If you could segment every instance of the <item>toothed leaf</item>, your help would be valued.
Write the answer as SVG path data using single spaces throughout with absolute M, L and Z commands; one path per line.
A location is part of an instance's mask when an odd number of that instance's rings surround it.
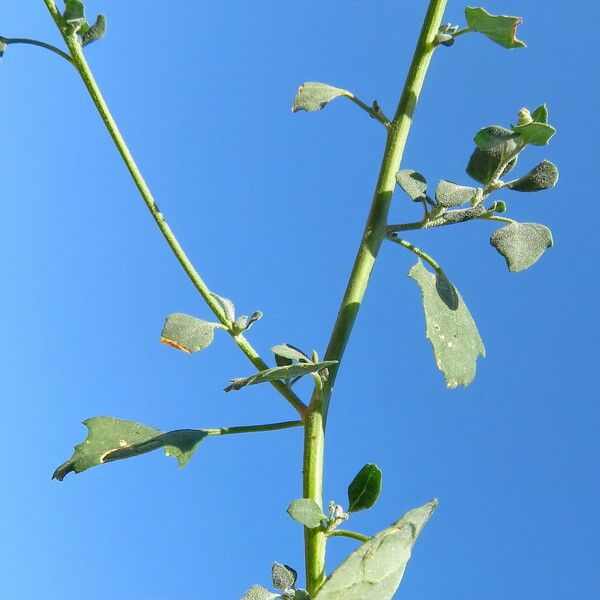
M 522 125 L 518 125 L 514 127 L 514 131 L 519 134 L 520 139 L 525 143 L 538 146 L 547 145 L 556 132 L 556 129 L 547 123 L 532 121 L 533 122 Z
M 168 316 L 161 334 L 161 342 L 187 353 L 193 353 L 204 349 L 210 345 L 214 338 L 214 330 L 222 326 L 217 323 L 209 322 L 181 313 L 175 313 Z
M 346 90 L 321 83 L 315 82 L 308 82 L 303 84 L 299 87 L 293 103 L 292 112 L 296 112 L 302 110 L 309 112 L 321 110 L 332 100 L 341 96 L 351 97 L 353 95 Z
M 550 229 L 543 225 L 535 223 L 513 223 L 499 229 L 493 233 L 490 239 L 490 243 L 505 259 L 510 272 L 520 272 L 535 264 L 548 248 L 553 247 L 553 238 Z
M 523 41 L 517 39 L 516 34 L 517 27 L 522 23 L 522 19 L 519 17 L 500 15 L 493 15 L 489 13 L 484 9 L 480 7 L 466 7 L 465 14 L 468 26 L 471 31 L 478 32 L 484 35 L 496 43 L 508 49 L 522 47 L 527 47 Z

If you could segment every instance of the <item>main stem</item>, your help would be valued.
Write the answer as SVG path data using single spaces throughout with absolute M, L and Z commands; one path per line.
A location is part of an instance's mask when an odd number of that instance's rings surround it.
M 429 5 L 404 87 L 394 118 L 389 126 L 384 154 L 368 218 L 349 280 L 325 355 L 325 360 L 337 360 L 338 364 L 329 369 L 329 379 L 320 392 L 314 394 L 305 422 L 303 485 L 304 497 L 314 499 L 319 506 L 323 506 L 322 491 L 325 427 L 331 395 L 337 372 L 368 284 L 372 270 L 382 243 L 386 236 L 387 218 L 395 183 L 395 174 L 399 168 L 416 106 L 435 46 L 435 38 L 441 23 L 447 0 L 430 0 Z M 318 529 L 305 529 L 305 555 L 307 590 L 313 596 L 325 580 L 325 557 L 326 535 Z

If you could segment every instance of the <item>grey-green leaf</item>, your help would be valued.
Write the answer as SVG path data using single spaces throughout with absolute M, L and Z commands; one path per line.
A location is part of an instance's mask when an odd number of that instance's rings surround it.
M 306 590 L 299 588 L 295 590 L 295 593 L 293 597 L 293 600 L 310 600 L 310 596 Z
M 291 502 L 287 509 L 287 512 L 292 519 L 310 529 L 316 528 L 321 525 L 321 521 L 327 519 L 322 510 L 314 500 L 306 498 L 301 498 Z
M 506 145 L 507 150 L 511 152 L 516 148 L 513 140 L 518 136 L 515 132 L 500 126 L 494 125 L 480 129 L 473 138 L 478 148 L 482 150 L 488 150 L 501 145 Z
M 181 469 L 188 463 L 199 444 L 208 435 L 202 430 L 183 429 L 165 433 L 157 429 L 135 422 L 109 417 L 93 417 L 82 422 L 88 428 L 88 435 L 85 441 L 77 445 L 71 458 L 56 469 L 52 478 L 62 481 L 69 472 L 80 473 L 94 466 L 143 454 L 164 447 L 165 454 L 176 458 Z
M 352 97 L 352 95 L 349 91 L 318 82 L 306 82 L 299 87 L 293 103 L 292 112 L 296 112 L 302 110 L 309 112 L 321 110 L 325 106 L 332 100 L 341 96 Z
M 83 47 L 84 47 L 95 41 L 97 41 L 103 38 L 106 32 L 107 21 L 105 15 L 99 14 L 96 19 L 95 23 L 84 32 L 81 36 L 81 43 Z
M 349 513 L 371 508 L 376 502 L 381 490 L 382 478 L 382 473 L 376 464 L 366 464 L 356 475 L 348 488 L 348 499 L 349 503 L 348 508 Z
M 65 22 L 74 25 L 80 25 L 86 22 L 85 15 L 85 8 L 84 3 L 80 0 L 65 0 L 65 9 L 63 16 Z
M 414 170 L 408 169 L 398 170 L 396 174 L 396 180 L 398 184 L 407 195 L 414 201 L 421 201 L 425 194 L 427 189 L 427 182 L 424 176 Z
M 478 147 L 473 151 L 466 169 L 467 174 L 477 181 L 485 185 L 491 182 L 499 167 L 509 155 L 503 145 L 500 145 L 486 150 L 482 150 Z M 515 167 L 517 160 L 516 156 L 509 161 L 500 175 L 501 176 L 511 171 Z
M 436 201 L 439 206 L 450 207 L 460 206 L 461 205 L 471 201 L 477 193 L 477 188 L 459 185 L 449 181 L 441 180 L 438 185 L 435 193 Z
M 526 47 L 525 43 L 516 38 L 516 28 L 522 23 L 522 19 L 518 17 L 491 14 L 481 7 L 466 7 L 465 14 L 468 26 L 471 31 L 481 33 L 498 44 L 508 49 L 522 47 Z
M 262 586 L 258 585 L 253 585 L 244 595 L 240 600 L 273 600 L 280 597 L 279 595 L 271 592 Z
M 297 579 L 297 573 L 292 567 L 275 562 L 272 567 L 272 577 L 273 587 L 282 590 L 287 590 L 294 587 Z
M 431 274 L 423 265 L 420 259 L 409 272 L 409 276 L 418 284 L 421 290 L 426 324 L 426 335 L 432 345 L 437 366 L 443 372 L 448 388 L 455 388 L 459 385 L 468 386 L 475 377 L 477 360 L 480 355 L 485 357 L 485 349 L 473 319 L 460 294 L 448 279 L 441 273 Z
M 210 294 L 213 298 L 219 305 L 228 320 L 232 322 L 235 321 L 235 308 L 234 304 L 230 299 L 220 296 L 212 291 Z
M 558 181 L 559 175 L 557 167 L 551 161 L 544 160 L 524 176 L 514 181 L 508 183 L 507 187 L 515 191 L 528 192 L 536 192 L 554 187 Z
M 324 361 L 317 363 L 303 363 L 277 367 L 261 371 L 249 377 L 243 378 L 236 378 L 229 381 L 233 382 L 225 388 L 226 393 L 233 390 L 238 390 L 245 386 L 257 384 L 270 381 L 291 379 L 318 372 L 337 363 L 337 361 Z
M 547 123 L 532 121 L 532 122 L 514 127 L 514 131 L 519 134 L 521 141 L 525 143 L 538 146 L 547 145 L 556 132 L 556 129 Z
M 515 222 L 499 229 L 493 233 L 490 239 L 490 243 L 505 259 L 510 272 L 519 272 L 528 268 L 538 261 L 545 251 L 553 245 L 553 238 L 550 229 L 543 225 L 535 223 L 519 223 Z
M 391 600 L 401 581 L 415 542 L 418 536 L 437 505 L 437 501 L 433 500 L 421 507 L 410 511 L 401 519 L 388 528 L 372 537 L 347 558 L 327 579 L 317 593 L 314 600 Z
M 542 123 L 548 123 L 549 113 L 548 109 L 546 104 L 543 104 L 538 107 L 531 113 L 531 117 L 535 122 Z
M 165 324 L 161 333 L 161 342 L 175 348 L 187 353 L 193 353 L 208 347 L 212 342 L 214 338 L 214 329 L 222 327 L 219 323 L 208 322 L 183 313 L 174 313 L 167 317 Z
M 303 352 L 299 349 L 292 345 L 287 343 L 272 347 L 271 350 L 275 355 L 292 361 L 301 361 L 310 362 L 310 358 Z

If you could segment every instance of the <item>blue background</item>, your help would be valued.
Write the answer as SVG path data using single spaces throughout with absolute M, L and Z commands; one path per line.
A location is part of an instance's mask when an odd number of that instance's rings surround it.
M 3 404 L 0 598 L 80 600 L 237 599 L 252 583 L 268 584 L 273 559 L 302 569 L 302 529 L 287 517 L 284 507 L 301 493 L 301 430 L 207 439 L 184 471 L 160 453 L 97 468 L 57 484 L 49 475 L 85 436 L 82 419 L 107 414 L 166 429 L 236 425 L 294 418 L 293 410 L 267 385 L 225 395 L 227 379 L 252 374 L 252 367 L 224 334 L 206 351 L 190 357 L 158 343 L 164 316 L 175 311 L 210 317 L 152 223 L 75 72 L 56 56 L 33 47 L 12 46 L 0 66 L 1 187 L 0 254 L 2 272 L 0 390 Z M 483 125 L 514 123 L 518 108 L 547 102 L 557 133 L 550 146 L 526 151 L 517 174 L 548 157 L 562 170 L 558 188 L 539 194 L 504 194 L 513 219 L 543 222 L 553 230 L 556 244 L 530 271 L 512 275 L 488 243 L 492 225 L 476 223 L 406 236 L 438 259 L 472 311 L 488 350 L 471 387 L 447 392 L 426 340 L 418 288 L 406 275 L 415 257 L 390 243 L 384 246 L 340 373 L 329 419 L 325 498 L 344 502 L 348 482 L 365 462 L 376 462 L 385 472 L 379 505 L 352 518 L 352 527 L 373 534 L 410 509 L 438 496 L 441 504 L 419 540 L 397 597 L 418 599 L 595 598 L 598 592 L 598 368 L 598 124 L 598 4 L 585 0 L 568 10 L 561 1 L 485 0 L 489 12 L 523 15 L 520 33 L 529 49 L 506 51 L 481 36 L 468 35 L 434 55 L 402 166 L 422 171 L 433 184 L 441 177 L 463 182 L 473 134 Z M 235 300 L 240 315 L 259 309 L 266 315 L 248 336 L 265 357 L 276 342 L 324 350 L 366 216 L 384 144 L 384 129 L 349 102 L 339 100 L 318 114 L 290 114 L 292 97 L 301 81 L 322 81 L 350 89 L 367 102 L 376 97 L 388 114 L 393 114 L 427 2 L 312 0 L 301 2 L 88 2 L 88 14 L 108 13 L 109 35 L 85 52 L 165 216 L 212 289 Z M 0 34 L 61 42 L 41 0 L 20 0 L 0 7 Z M 418 219 L 419 209 L 398 192 L 391 211 L 391 222 Z M 357 544 L 336 538 L 329 544 L 329 567 L 341 561 Z M 445 20 L 463 25 L 463 2 L 450 1 Z

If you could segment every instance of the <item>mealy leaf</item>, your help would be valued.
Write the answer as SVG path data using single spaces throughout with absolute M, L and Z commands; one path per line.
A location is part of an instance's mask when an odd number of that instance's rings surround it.
M 223 311 L 229 321 L 235 321 L 235 307 L 233 303 L 230 299 L 220 296 L 213 292 L 209 293 L 213 298 L 219 305 Z
M 378 466 L 373 464 L 367 464 L 359 471 L 350 484 L 348 488 L 348 512 L 356 512 L 371 508 L 375 503 L 381 491 L 382 473 Z
M 161 342 L 187 353 L 193 353 L 208 347 L 212 342 L 214 338 L 214 329 L 223 327 L 218 323 L 208 322 L 183 313 L 175 313 L 168 316 L 161 334 Z
M 83 47 L 84 47 L 95 41 L 97 41 L 103 38 L 106 32 L 106 26 L 107 24 L 105 15 L 99 14 L 96 19 L 95 23 L 91 26 L 84 32 L 82 32 L 81 37 L 81 43 Z
M 287 359 L 291 361 L 310 361 L 310 358 L 303 352 L 299 349 L 291 345 L 286 343 L 272 347 L 271 350 L 276 356 Z
M 293 103 L 292 112 L 296 112 L 302 110 L 309 112 L 320 110 L 333 99 L 343 96 L 351 97 L 353 95 L 346 90 L 321 83 L 315 82 L 308 82 L 303 84 L 299 87 Z
M 485 356 L 485 349 L 472 317 L 460 294 L 448 279 L 441 273 L 431 274 L 423 265 L 420 259 L 409 272 L 409 276 L 418 284 L 421 290 L 426 323 L 426 335 L 432 345 L 437 366 L 443 372 L 448 388 L 455 388 L 459 385 L 468 386 L 474 378 L 476 371 L 476 363 L 479 356 Z
M 461 205 L 471 201 L 477 193 L 477 189 L 476 188 L 459 185 L 449 181 L 441 180 L 438 185 L 435 193 L 436 201 L 439 206 L 450 207 L 460 206 Z
M 543 104 L 538 107 L 531 113 L 531 117 L 535 122 L 542 123 L 548 123 L 549 114 L 548 109 L 546 104 Z
M 482 150 L 488 150 L 503 144 L 508 144 L 518 136 L 515 132 L 500 126 L 494 125 L 480 129 L 473 138 L 478 148 Z M 511 152 L 517 147 L 513 144 L 507 146 L 507 151 Z
M 398 184 L 407 195 L 414 201 L 420 201 L 424 196 L 427 189 L 427 182 L 423 175 L 413 170 L 407 169 L 397 171 L 396 176 L 396 180 Z
M 559 175 L 557 167 L 551 161 L 544 160 L 525 175 L 518 179 L 507 184 L 507 187 L 515 191 L 528 192 L 536 192 L 554 187 L 558 181 Z
M 188 463 L 199 444 L 207 435 L 205 431 L 188 429 L 165 433 L 157 429 L 135 422 L 109 417 L 93 417 L 82 422 L 88 428 L 88 435 L 85 441 L 77 445 L 71 458 L 56 469 L 52 478 L 62 481 L 69 472 L 80 473 L 94 466 L 113 461 L 128 458 L 149 452 L 164 447 L 165 454 L 176 458 L 181 469 Z
M 519 272 L 528 268 L 538 261 L 545 251 L 553 245 L 553 238 L 550 229 L 543 225 L 535 223 L 519 223 L 515 222 L 499 229 L 493 233 L 490 239 L 490 243 L 505 259 L 510 272 Z
M 240 600 L 273 600 L 280 597 L 279 595 L 271 592 L 265 588 L 259 585 L 253 585 L 244 595 Z
M 326 517 L 321 509 L 313 499 L 301 498 L 291 502 L 287 509 L 287 512 L 291 518 L 310 529 L 311 529 L 321 526 L 321 521 L 326 519 Z
M 225 388 L 226 393 L 233 390 L 238 390 L 245 386 L 257 384 L 270 381 L 290 379 L 321 371 L 332 365 L 337 364 L 337 361 L 323 361 L 318 363 L 303 363 L 277 367 L 261 371 L 249 377 L 243 378 L 236 378 L 229 381 L 233 382 Z
M 467 174 L 477 181 L 485 185 L 491 182 L 499 167 L 507 158 L 509 149 L 502 145 L 486 150 L 482 150 L 478 147 L 473 151 L 466 169 Z M 511 171 L 515 167 L 517 160 L 516 155 L 506 166 L 500 175 L 501 176 Z
M 84 3 L 80 0 L 65 0 L 65 10 L 63 14 L 63 17 L 66 23 L 76 25 L 80 25 L 86 22 L 85 15 L 85 8 Z
M 532 121 L 532 122 L 514 127 L 514 131 L 519 134 L 521 141 L 527 144 L 536 145 L 536 146 L 547 145 L 556 132 L 556 129 L 547 123 Z
M 282 590 L 286 590 L 294 587 L 298 576 L 296 571 L 292 567 L 275 562 L 272 567 L 272 579 L 273 587 Z
M 299 588 L 295 590 L 295 594 L 294 595 L 293 600 L 310 600 L 310 596 L 306 590 Z
M 466 7 L 465 14 L 468 26 L 471 31 L 477 32 L 481 33 L 498 44 L 506 48 L 510 48 L 526 47 L 525 43 L 516 38 L 516 28 L 522 23 L 522 19 L 518 17 L 491 14 L 481 7 Z
M 415 542 L 422 529 L 438 504 L 435 500 L 419 508 L 410 511 L 400 520 L 381 532 L 372 537 L 347 558 L 326 580 L 315 596 L 314 600 L 391 600 L 401 581 Z

